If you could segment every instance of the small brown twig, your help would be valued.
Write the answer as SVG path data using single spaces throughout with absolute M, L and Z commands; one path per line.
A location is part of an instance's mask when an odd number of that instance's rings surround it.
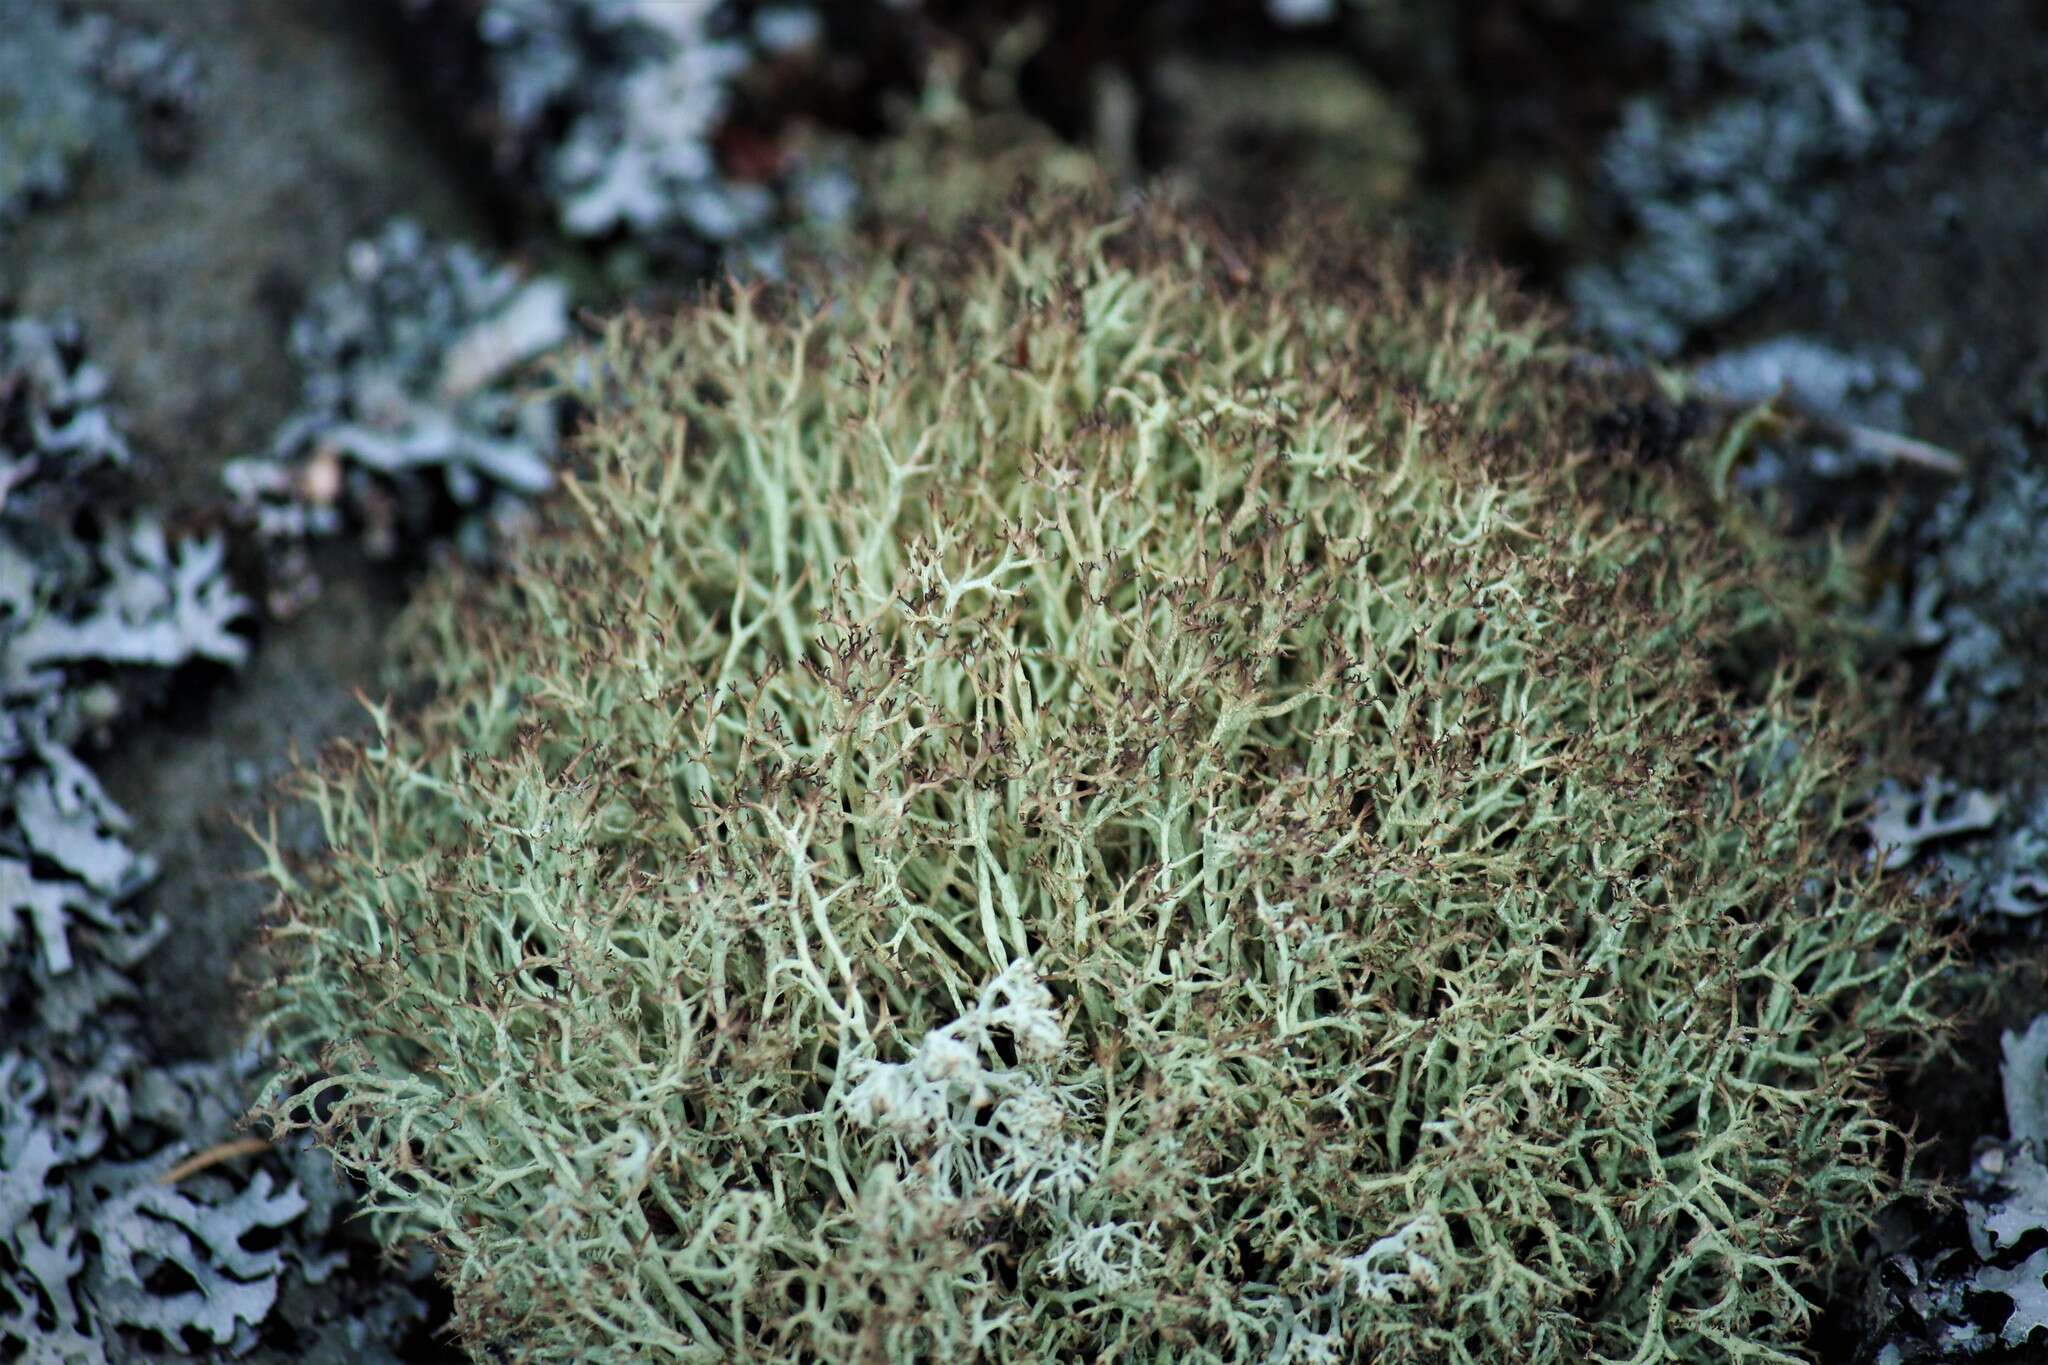
M 1942 447 L 1914 438 L 1853 423 L 1841 423 L 1841 435 L 1854 448 L 1890 462 L 1907 464 L 1955 478 L 1966 471 L 1962 457 Z
M 174 1166 L 159 1177 L 158 1184 L 173 1185 L 191 1175 L 222 1162 L 268 1150 L 271 1144 L 264 1138 L 249 1136 L 216 1144 L 192 1155 Z
M 1812 408 L 1787 387 L 1760 405 L 1781 409 L 1787 419 L 1888 465 L 1906 465 L 1948 477 L 1958 477 L 1967 471 L 1962 456 L 1930 442 L 1848 421 Z M 1573 364 L 1584 373 L 1608 377 L 1624 377 L 1661 381 L 1674 378 L 1682 397 L 1698 401 L 1718 413 L 1733 414 L 1759 407 L 1758 403 L 1736 397 L 1690 377 L 1674 376 L 1642 363 L 1588 353 L 1575 354 Z

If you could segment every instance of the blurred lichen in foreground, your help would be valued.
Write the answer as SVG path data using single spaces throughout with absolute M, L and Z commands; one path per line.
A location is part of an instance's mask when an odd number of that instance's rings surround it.
M 620 319 L 593 358 L 581 471 L 506 579 L 442 578 L 412 617 L 415 705 L 301 775 L 332 848 L 312 866 L 267 849 L 279 893 L 264 1029 L 281 1062 L 261 1112 L 281 1128 L 310 1127 L 367 1186 L 379 1235 L 438 1247 L 467 1345 L 520 1359 L 1797 1360 L 1819 1296 L 1901 1177 L 1906 1141 L 1878 1112 L 1879 1069 L 1939 1034 L 1920 989 L 1942 962 L 1924 910 L 1853 845 L 1864 711 L 1823 668 L 1752 664 L 1812 629 L 1809 601 L 1686 467 L 1597 454 L 1586 437 L 1608 398 L 1574 374 L 1553 320 L 1485 273 L 1425 276 L 1401 253 L 1314 223 L 1235 243 L 1155 206 L 1119 223 L 1049 208 L 979 234 L 894 237 L 862 271 L 720 292 L 666 320 Z

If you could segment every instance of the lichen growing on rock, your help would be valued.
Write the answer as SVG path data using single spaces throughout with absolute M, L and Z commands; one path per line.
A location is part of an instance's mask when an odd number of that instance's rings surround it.
M 567 286 L 553 276 L 534 279 L 463 244 L 436 240 L 402 218 L 352 245 L 343 277 L 326 285 L 293 323 L 290 348 L 303 373 L 301 405 L 275 434 L 267 453 L 229 462 L 222 473 L 241 517 L 266 542 L 285 546 L 278 578 L 305 582 L 306 568 L 292 562 L 292 547 L 305 538 L 336 533 L 350 516 L 360 524 L 373 557 L 386 558 L 419 539 L 445 504 L 464 514 L 456 533 L 466 552 L 483 557 L 494 529 L 518 526 L 527 518 L 525 500 L 554 486 L 560 405 L 521 386 L 524 370 L 565 341 L 571 329 Z M 272 595 L 277 615 L 282 600 L 311 592 L 306 586 Z
M 159 159 L 172 158 L 188 139 L 205 77 L 193 52 L 160 34 L 95 13 L 76 15 L 48 0 L 0 0 L 0 29 L 8 38 L 0 47 L 0 238 L 32 207 L 69 194 L 79 168 L 132 120 L 146 150 Z
M 0 315 L 0 1359 L 90 1365 L 168 1350 L 223 1359 L 248 1355 L 274 1312 L 293 1319 L 299 1358 L 314 1359 L 315 1326 L 281 1302 L 335 1271 L 341 1201 L 330 1168 L 290 1169 L 281 1159 L 189 1164 L 231 1136 L 259 1066 L 254 1054 L 209 1061 L 170 1060 L 151 1045 L 135 1012 L 135 969 L 174 928 L 143 896 L 158 867 L 90 766 L 101 737 L 182 667 L 241 664 L 249 648 L 241 629 L 250 607 L 229 582 L 218 537 L 175 539 L 147 513 L 132 512 L 131 449 L 110 399 L 110 375 L 87 360 L 81 330 L 71 321 Z M 426 1310 L 408 1290 L 396 1288 L 348 1305 L 370 1320 L 400 1325 Z
M 1665 356 L 1681 351 L 1693 335 L 1732 317 L 1822 255 L 1841 211 L 1826 172 L 1884 148 L 1923 141 L 1944 113 L 1918 90 L 1902 52 L 1904 15 L 1893 6 L 1854 0 L 1718 0 L 1708 3 L 1652 1 L 1622 11 L 1663 58 L 1668 71 L 1661 88 L 1630 101 L 1603 151 L 1596 186 L 1600 235 L 1612 246 L 1575 272 L 1569 288 L 1583 324 L 1608 342 Z
M 378 733 L 300 774 L 332 849 L 311 865 L 265 844 L 278 899 L 264 1029 L 281 1062 L 260 1112 L 280 1129 L 312 1129 L 367 1186 L 376 1229 L 441 1251 L 463 1341 L 492 1359 L 1796 1361 L 1819 1292 L 1900 1178 L 1904 1141 L 1878 1111 L 1878 1070 L 1940 1032 L 1920 989 L 1942 963 L 1925 908 L 1856 846 L 1859 703 L 1795 660 L 1747 668 L 1808 628 L 1808 601 L 1685 467 L 1602 459 L 1587 436 L 1601 403 L 1548 315 L 1480 272 L 1428 277 L 1400 252 L 1311 224 L 1236 243 L 1153 206 L 1120 223 L 1048 208 L 977 237 L 891 240 L 864 273 L 726 290 L 664 321 L 618 320 L 593 356 L 581 471 L 506 579 L 442 578 L 409 627 L 415 709 L 373 708 Z
M 740 86 L 749 72 L 789 62 L 828 100 L 852 52 L 833 53 L 839 72 L 825 58 L 831 15 L 862 7 L 695 0 L 406 0 L 406 7 L 428 28 L 466 32 L 484 88 L 478 123 L 491 130 L 492 159 L 510 184 L 546 198 L 562 231 L 573 238 L 632 242 L 701 267 L 729 249 L 741 258 L 774 253 L 774 236 L 792 220 L 815 216 L 850 188 L 843 172 L 776 146 L 738 152 L 729 122 Z
M 161 937 L 165 926 L 136 914 L 133 895 L 155 875 L 154 863 L 125 842 L 129 822 L 78 755 L 125 710 L 134 675 L 205 661 L 233 667 L 244 661 L 248 643 L 238 631 L 249 607 L 223 571 L 224 545 L 215 536 L 172 541 L 156 518 L 124 510 L 116 473 L 130 463 L 130 448 L 108 400 L 109 376 L 87 359 L 77 323 L 0 314 L 0 1002 L 17 1011 L 16 1033 L 32 1014 L 53 1033 L 67 1033 L 129 987 L 114 968 L 133 965 Z M 84 952 L 72 940 L 82 934 L 93 946 Z

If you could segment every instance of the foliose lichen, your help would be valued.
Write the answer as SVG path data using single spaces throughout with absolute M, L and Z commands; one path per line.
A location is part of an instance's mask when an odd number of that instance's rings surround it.
M 0 233 L 36 203 L 59 197 L 68 191 L 74 170 L 110 125 L 109 103 L 78 67 L 70 38 L 57 11 L 42 0 L 0 0 L 0 20 L 10 40 L 0 46 Z
M 281 1155 L 187 1168 L 191 1158 L 233 1135 L 259 1062 L 253 1053 L 221 1061 L 167 1062 L 152 1054 L 132 1013 L 133 969 L 171 928 L 140 903 L 156 865 L 130 842 L 130 822 L 80 755 L 127 707 L 131 682 L 198 661 L 237 665 L 248 649 L 236 626 L 250 608 L 225 578 L 217 539 L 171 540 L 156 520 L 124 509 L 130 449 L 108 400 L 109 378 L 85 359 L 79 330 L 69 322 L 0 317 L 0 1040 L 0 1356 L 90 1365 L 157 1350 L 244 1354 L 289 1285 L 329 1275 L 341 1257 L 332 1242 L 342 1204 L 329 1171 L 295 1171 Z
M 2033 921 L 2048 909 L 2048 791 L 2035 788 L 2028 799 L 2008 800 L 2008 809 L 1994 836 L 1944 853 L 1942 863 L 1945 878 L 1959 889 L 1959 912 L 1974 923 L 2010 929 L 2016 921 Z
M 2008 1128 L 2006 1136 L 1981 1140 L 1957 1194 L 1963 1235 L 1926 1247 L 1905 1236 L 1883 1241 L 1869 1296 L 1870 1339 L 1863 1357 L 1876 1365 L 1915 1365 L 1920 1362 L 1957 1361 L 1997 1352 L 1999 1360 L 2020 1358 L 2003 1352 L 2039 1343 L 2048 1331 L 2048 1145 L 2048 1015 L 2042 1015 L 2027 1028 L 2003 1033 L 2001 1074 Z
M 1811 604 L 1689 468 L 1602 460 L 1586 442 L 1603 393 L 1576 378 L 1557 322 L 1483 272 L 1439 276 L 1322 223 L 1234 243 L 1155 205 L 1122 222 L 1051 208 L 964 238 L 897 239 L 869 266 L 794 290 L 737 286 L 665 320 L 621 319 L 605 335 L 581 472 L 502 581 L 452 575 L 427 593 L 408 635 L 417 710 L 372 707 L 377 732 L 300 775 L 331 847 L 312 863 L 265 842 L 278 897 L 263 1031 L 281 1060 L 259 1112 L 281 1130 L 309 1130 L 365 1183 L 378 1235 L 440 1252 L 463 1341 L 490 1358 L 563 1359 L 1798 1360 L 1816 1296 L 1901 1179 L 1902 1137 L 1879 1112 L 1878 1072 L 1940 1033 L 1921 988 L 1943 962 L 1926 907 L 1862 856 L 1854 766 L 1874 734 L 1832 681 L 1774 653 Z
M 2048 621 L 2048 555 L 2039 532 L 2048 514 L 2048 479 L 2033 468 L 2023 447 L 1998 453 L 1975 487 L 1961 486 L 1940 501 L 1909 537 L 1912 577 L 1890 590 L 1877 606 L 1876 619 L 1904 648 L 1932 652 L 1933 660 L 1921 702 L 1930 713 L 1953 716 L 1962 732 L 1982 731 L 1996 722 L 2020 732 L 2048 714 L 2026 694 L 2026 648 Z
M 123 676 L 203 660 L 231 666 L 244 660 L 247 643 L 233 628 L 248 606 L 224 576 L 220 541 L 199 537 L 174 543 L 148 514 L 109 513 L 108 480 L 131 456 L 107 402 L 108 377 L 86 360 L 75 323 L 0 316 L 0 994 L 21 1009 L 33 998 L 47 1025 L 86 1016 L 125 986 L 116 970 L 152 947 L 163 927 L 139 920 L 125 907 L 154 868 L 122 839 L 129 822 L 73 750 L 113 720 L 123 706 Z M 96 953 L 76 952 L 73 937 L 91 935 Z
M 1582 322 L 1608 342 L 1661 355 L 1676 353 L 1697 330 L 1729 318 L 1822 254 L 1839 210 L 1824 177 L 1834 167 L 1926 136 L 1944 113 L 1918 90 L 1902 51 L 1904 16 L 1896 7 L 1867 0 L 1658 0 L 1627 11 L 1669 67 L 1660 86 L 1630 102 L 1603 152 L 1595 199 L 1607 220 L 1598 229 L 1616 244 L 1573 274 L 1569 289 Z
M 816 47 L 825 28 L 819 9 L 805 4 L 738 4 L 729 0 L 491 0 L 474 11 L 492 93 L 495 158 L 516 179 L 538 184 L 553 205 L 561 228 L 573 237 L 633 240 L 701 263 L 734 248 L 771 248 L 766 235 L 792 207 L 802 215 L 851 185 L 842 170 L 797 159 L 789 165 L 736 170 L 723 159 L 719 143 L 737 79 L 752 66 Z M 430 10 L 436 0 L 414 0 L 415 10 Z
M 194 50 L 158 30 L 120 21 L 106 14 L 85 13 L 71 25 L 70 38 L 81 65 L 103 89 L 118 97 L 124 104 L 146 152 L 161 161 L 175 158 L 188 151 L 207 84 L 203 65 Z
M 186 139 L 204 80 L 195 53 L 160 34 L 95 13 L 76 15 L 49 0 L 0 0 L 0 29 L 8 38 L 0 47 L 0 235 L 33 206 L 68 194 L 79 167 L 101 146 L 133 122 L 151 152 L 173 152 Z
M 1706 357 L 1690 369 L 1691 383 L 1723 405 L 1748 407 L 1783 398 L 1800 411 L 1842 427 L 1852 424 L 1898 432 L 1906 427 L 1904 399 L 1922 386 L 1919 371 L 1897 353 L 1875 348 L 1844 350 L 1802 335 L 1782 335 Z M 1826 440 L 1762 445 L 1737 475 L 1737 485 L 1753 491 L 1864 476 L 1881 465 L 1870 452 Z
M 523 521 L 527 499 L 554 487 L 560 404 L 523 386 L 525 367 L 568 339 L 568 288 L 554 277 L 531 278 L 464 245 L 433 240 L 415 223 L 401 219 L 350 248 L 344 276 L 325 287 L 293 324 L 290 350 L 303 371 L 303 401 L 260 456 L 231 461 L 223 471 L 231 494 L 259 537 L 283 544 L 336 532 L 351 522 L 363 531 L 372 555 L 390 556 L 407 535 L 422 532 L 438 510 L 451 505 L 462 517 L 458 532 L 467 548 L 481 553 L 491 528 Z
M 2001 799 L 1977 790 L 1962 791 L 1936 777 L 1916 791 L 1894 782 L 1882 783 L 1868 823 L 1874 848 L 1888 869 L 1912 868 L 1930 874 L 1930 891 L 1950 896 L 1949 908 L 1966 926 L 1984 935 L 2029 935 L 2040 927 L 2035 921 L 2048 906 L 2048 793 L 2035 786 Z
M 298 1179 L 281 1179 L 269 1163 L 238 1173 L 219 1165 L 187 1175 L 179 1170 L 203 1145 L 233 1135 L 255 1061 L 252 1055 L 221 1062 L 154 1064 L 117 1030 L 94 1029 L 91 1047 L 75 1047 L 61 1060 L 12 1049 L 0 1055 L 0 1219 L 0 1345 L 42 1362 L 106 1362 L 137 1346 L 246 1355 L 290 1276 L 317 1283 L 338 1269 L 346 1256 L 324 1243 L 337 1208 L 308 1224 L 309 1201 Z

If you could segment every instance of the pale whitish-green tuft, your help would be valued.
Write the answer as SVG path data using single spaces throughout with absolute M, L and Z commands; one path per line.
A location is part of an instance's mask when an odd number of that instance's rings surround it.
M 1898 1186 L 1904 1141 L 1877 1113 L 1878 1065 L 1935 1030 L 1920 991 L 1940 956 L 1914 906 L 1845 845 L 1855 733 L 1847 707 L 1789 666 L 1731 692 L 1716 675 L 1799 628 L 1797 594 L 1774 586 L 1681 470 L 1627 466 L 1586 448 L 1597 397 L 1573 382 L 1551 321 L 1488 277 L 1426 278 L 1397 252 L 1294 233 L 1234 246 L 1158 209 L 1115 227 L 1045 209 L 983 239 L 891 243 L 824 295 L 733 288 L 663 321 L 621 320 L 596 353 L 582 476 L 506 580 L 449 579 L 428 593 L 409 638 L 429 699 L 303 776 L 334 851 L 310 868 L 270 852 L 281 895 L 266 1029 L 283 1062 L 262 1111 L 284 1127 L 310 1125 L 367 1187 L 379 1234 L 439 1247 L 464 1341 L 482 1355 L 533 1360 L 1691 1361 L 1799 1359 L 1818 1296 L 1868 1217 Z

